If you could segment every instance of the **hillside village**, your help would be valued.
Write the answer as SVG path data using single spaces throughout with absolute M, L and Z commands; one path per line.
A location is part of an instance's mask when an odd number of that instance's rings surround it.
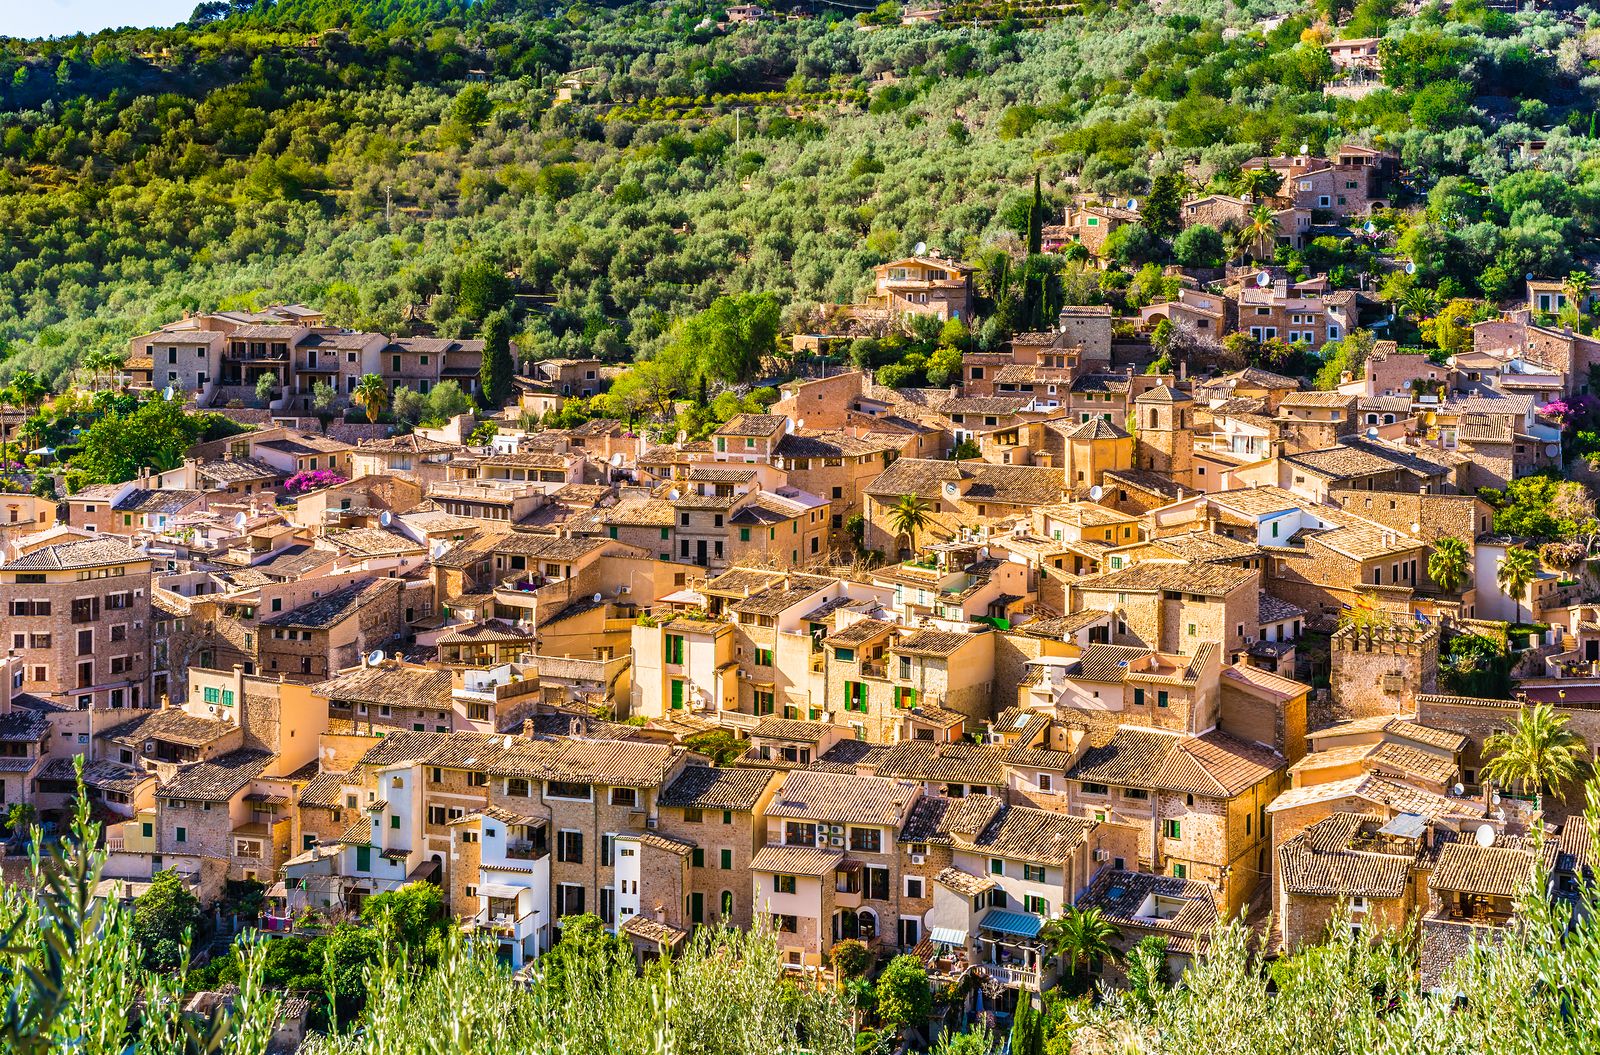
M 206 905 L 253 884 L 267 933 L 312 933 L 358 915 L 365 899 L 415 883 L 437 884 L 452 916 L 519 970 L 537 963 L 574 916 L 593 915 L 645 960 L 680 949 L 696 927 L 771 924 L 792 972 L 826 976 L 841 942 L 920 960 L 934 985 L 967 981 L 968 1009 L 1006 1010 L 1069 970 L 1050 937 L 1065 916 L 1097 909 L 1121 954 L 1155 936 L 1175 975 L 1237 916 L 1285 953 L 1324 939 L 1329 924 L 1415 930 L 1425 991 L 1467 947 L 1496 940 L 1529 884 L 1562 899 L 1589 874 L 1581 792 L 1559 772 L 1510 765 L 1498 736 L 1543 719 L 1600 744 L 1600 595 L 1581 552 L 1565 560 L 1498 525 L 1489 490 L 1565 464 L 1562 414 L 1589 390 L 1600 343 L 1559 321 L 1571 284 L 1528 280 L 1525 301 L 1478 323 L 1448 356 L 1378 339 L 1331 388 L 1255 366 L 1218 372 L 1206 355 L 1232 334 L 1317 348 L 1394 322 L 1376 297 L 1267 265 L 1234 264 L 1206 275 L 1174 267 L 1175 295 L 1120 317 L 1108 306 L 1061 306 L 1053 326 L 965 356 L 947 388 L 891 388 L 836 357 L 692 438 L 605 416 L 547 426 L 602 395 L 628 371 L 596 360 L 523 360 L 505 408 L 404 431 L 319 404 L 319 385 L 370 412 L 399 388 L 481 390 L 485 342 L 346 331 L 304 305 L 190 315 L 130 341 L 118 386 L 234 419 L 241 432 L 192 446 L 178 467 L 61 496 L 2 495 L 0 594 L 9 640 L 0 681 L 0 799 L 12 813 L 7 878 L 25 876 L 26 822 L 65 823 L 81 780 L 109 853 L 101 895 L 133 901 L 169 870 Z M 1242 231 L 1265 206 L 1286 246 L 1381 202 L 1394 157 L 1353 147 L 1332 158 L 1261 158 L 1287 189 L 1269 206 L 1214 194 L 1183 202 L 1185 222 Z M 834 312 L 834 333 L 793 335 L 797 349 L 974 315 L 973 267 L 928 249 L 877 268 L 872 297 Z M 1077 205 L 1042 231 L 1052 250 L 1093 258 L 1139 203 Z M 1096 964 L 1110 986 L 1122 971 L 1114 956 Z M 1462 642 L 1488 650 L 1475 669 Z

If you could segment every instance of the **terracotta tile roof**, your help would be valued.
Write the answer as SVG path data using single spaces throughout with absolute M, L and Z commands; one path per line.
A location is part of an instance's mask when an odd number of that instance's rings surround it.
M 1278 622 L 1300 618 L 1306 614 L 1305 609 L 1261 590 L 1258 596 L 1258 622 L 1263 626 Z
M 1223 596 L 1245 584 L 1258 581 L 1259 573 L 1254 570 L 1213 563 L 1167 562 L 1143 561 L 1123 569 L 1081 579 L 1072 585 L 1077 589 L 1101 591 L 1134 592 L 1170 591 L 1208 596 Z
M 1070 860 L 1096 822 L 1084 818 L 1042 809 L 1013 805 L 1006 808 L 975 841 L 975 846 L 990 855 L 1058 865 L 1063 865 Z
M 997 747 L 968 743 L 935 743 L 931 741 L 906 740 L 892 746 L 879 763 L 876 771 L 878 776 L 924 782 L 972 784 L 999 787 L 1004 783 L 1003 751 Z
M 746 811 L 752 810 L 772 780 L 772 772 L 758 769 L 724 768 L 696 765 L 689 765 L 674 781 L 661 791 L 657 800 L 659 806 L 672 808 L 685 807 Z
M 1216 926 L 1218 918 L 1214 897 L 1209 887 L 1197 881 L 1118 869 L 1103 869 L 1076 901 L 1077 908 L 1097 907 L 1113 923 L 1124 927 L 1154 931 L 1192 940 L 1201 937 Z M 1166 919 L 1138 914 L 1151 894 L 1185 902 L 1176 914 Z
M 69 542 L 43 547 L 4 564 L 3 571 L 10 572 L 70 570 L 147 561 L 151 558 L 119 539 L 102 537 L 81 541 Z
M 1319 897 L 1365 897 L 1391 899 L 1403 896 L 1409 881 L 1413 859 L 1397 855 L 1349 850 L 1349 820 L 1361 820 L 1361 815 L 1335 814 L 1280 845 L 1278 855 L 1283 887 L 1289 894 Z M 1323 848 L 1318 842 L 1331 835 L 1342 836 L 1342 846 Z
M 1064 470 L 1047 467 L 966 463 L 910 458 L 900 458 L 864 489 L 868 495 L 893 499 L 908 494 L 915 494 L 929 501 L 943 500 L 943 486 L 946 482 L 963 483 L 963 500 L 970 503 L 989 503 L 1032 507 L 1059 501 L 1067 491 Z
M 915 787 L 899 781 L 881 777 L 799 771 L 788 774 L 768 808 L 769 815 L 791 819 L 885 826 L 898 826 L 906 807 L 917 795 Z
M 780 718 L 769 716 L 761 719 L 748 735 L 758 739 L 775 739 L 816 744 L 826 737 L 835 727 L 827 724 Z
M 154 775 L 131 766 L 110 760 L 85 760 L 82 778 L 86 787 L 132 795 L 142 785 L 155 779 Z M 39 772 L 36 779 L 75 782 L 76 774 L 73 756 L 59 756 L 50 760 Z
M 923 796 L 913 806 L 897 836 L 898 841 L 952 845 L 957 835 L 966 841 L 971 841 L 984 831 L 1004 807 L 1003 800 L 996 796 L 983 794 L 954 799 L 938 796 Z
M 806 846 L 769 845 L 759 848 L 752 857 L 749 870 L 756 872 L 813 876 L 824 876 L 834 871 L 845 858 L 841 850 Z
M 117 512 L 138 513 L 175 514 L 204 499 L 206 492 L 199 490 L 162 489 L 135 488 L 112 506 Z
M 1291 699 L 1311 691 L 1311 686 L 1247 664 L 1239 663 L 1222 668 L 1221 676 L 1231 682 L 1268 694 L 1281 700 Z
M 195 763 L 179 769 L 172 779 L 157 790 L 158 798 L 216 802 L 228 801 L 260 774 L 275 757 L 270 751 L 241 749 L 208 761 Z
M 950 657 L 976 638 L 977 634 L 922 628 L 891 642 L 890 651 L 897 653 Z
M 315 691 L 333 700 L 343 702 L 387 703 L 434 708 L 450 706 L 452 679 L 450 671 L 386 664 L 382 666 L 354 668 L 315 686 Z
M 896 624 L 872 618 L 864 618 L 855 621 L 842 629 L 828 635 L 824 640 L 826 644 L 852 647 L 867 643 L 892 630 Z
M 1380 772 L 1391 772 L 1401 777 L 1439 785 L 1448 785 L 1456 779 L 1459 772 L 1458 768 L 1451 759 L 1403 744 L 1388 741 L 1375 745 L 1369 756 L 1374 769 Z
M 322 536 L 322 541 L 351 555 L 360 557 L 420 553 L 423 548 L 421 544 L 407 537 L 386 529 L 364 527 L 328 532 Z
M 319 808 L 332 809 L 343 808 L 341 793 L 348 774 L 334 771 L 325 771 L 318 774 L 302 791 L 297 803 L 303 808 Z
M 1524 849 L 1500 846 L 1481 846 L 1474 842 L 1454 842 L 1446 844 L 1440 852 L 1431 881 L 1432 889 L 1506 897 L 1517 897 L 1532 884 L 1537 859 Z
M 14 710 L 0 715 L 0 742 L 19 743 L 35 743 L 49 734 L 50 722 L 45 714 L 30 710 Z
M 1257 744 L 1250 744 L 1216 730 L 1199 737 L 1180 737 L 1158 731 L 1121 727 L 1107 745 L 1088 749 L 1070 773 L 1072 779 L 1084 782 L 1197 794 L 1215 798 L 1229 798 L 1269 778 L 1274 772 L 1287 766 L 1283 758 L 1273 751 Z
M 637 913 L 632 915 L 619 927 L 619 931 L 633 938 L 653 942 L 661 946 L 672 947 L 677 945 L 687 938 L 688 932 L 663 921 L 656 920 L 642 914 Z
M 1464 749 L 1469 740 L 1465 735 L 1447 730 L 1434 728 L 1408 719 L 1394 718 L 1384 726 L 1385 733 L 1432 747 L 1454 752 Z
M 973 874 L 952 866 L 941 869 L 934 877 L 935 882 L 939 883 L 961 896 L 971 898 L 985 893 L 997 885 L 993 878 Z
M 191 746 L 201 746 L 212 743 L 236 730 L 237 726 L 230 722 L 193 715 L 174 706 L 147 712 L 99 733 L 98 735 L 122 744 L 141 744 L 146 740 L 164 740 Z
M 354 615 L 389 592 L 403 590 L 403 583 L 394 579 L 379 579 L 371 582 L 359 582 L 343 587 L 289 611 L 261 620 L 260 625 L 266 627 L 288 627 L 318 629 L 327 629 Z
M 729 437 L 767 437 L 782 430 L 789 422 L 785 415 L 740 413 L 716 430 L 714 434 Z
M 1274 799 L 1267 808 L 1271 814 L 1313 803 L 1335 801 L 1348 798 L 1361 799 L 1388 807 L 1399 812 L 1413 813 L 1431 820 L 1450 818 L 1481 818 L 1484 813 L 1482 804 L 1471 800 L 1450 798 L 1432 793 L 1375 773 L 1366 773 L 1341 780 L 1287 790 Z

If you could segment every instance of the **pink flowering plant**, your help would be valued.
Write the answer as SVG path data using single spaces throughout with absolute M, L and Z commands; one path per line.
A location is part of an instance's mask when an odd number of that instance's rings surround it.
M 302 494 L 344 483 L 346 478 L 330 470 L 319 469 L 300 472 L 290 477 L 285 483 L 285 490 L 292 494 Z

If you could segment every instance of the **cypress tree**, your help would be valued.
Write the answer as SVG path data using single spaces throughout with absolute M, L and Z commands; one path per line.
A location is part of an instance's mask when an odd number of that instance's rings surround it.
M 483 330 L 484 349 L 479 375 L 482 399 L 487 407 L 496 408 L 502 407 L 511 393 L 514 368 L 510 347 L 511 321 L 509 313 L 502 309 L 490 314 L 484 321 Z
M 1042 231 L 1044 207 L 1040 174 L 1037 170 L 1035 174 L 1033 199 L 1030 205 L 1028 220 L 1028 251 L 1030 255 L 1038 255 L 1042 250 Z

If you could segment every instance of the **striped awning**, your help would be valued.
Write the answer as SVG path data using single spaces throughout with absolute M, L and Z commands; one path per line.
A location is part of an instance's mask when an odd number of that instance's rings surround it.
M 965 945 L 967 937 L 967 931 L 963 929 L 944 927 L 933 927 L 930 932 L 930 938 L 933 942 L 953 946 Z

